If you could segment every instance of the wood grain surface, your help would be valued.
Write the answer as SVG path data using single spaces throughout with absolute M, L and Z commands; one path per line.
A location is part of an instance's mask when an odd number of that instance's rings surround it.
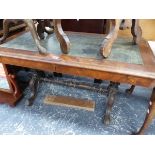
M 76 98 L 68 96 L 55 96 L 49 95 L 45 97 L 44 102 L 45 104 L 52 105 L 63 106 L 75 108 L 78 108 L 90 111 L 94 111 L 95 107 L 95 102 L 91 100 L 81 99 Z

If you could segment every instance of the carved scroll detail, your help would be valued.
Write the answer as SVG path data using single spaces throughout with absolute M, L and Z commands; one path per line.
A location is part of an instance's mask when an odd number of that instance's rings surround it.
M 32 36 L 35 42 L 40 54 L 46 55 L 47 53 L 46 49 L 42 46 L 37 34 L 37 33 L 34 23 L 32 19 L 24 19 L 24 21 L 27 25 L 28 26 Z
M 54 33 L 54 27 L 52 25 L 50 20 L 48 19 L 39 19 L 35 20 L 38 22 L 37 28 L 37 32 L 40 39 L 44 39 L 45 38 L 44 33 L 45 31 L 47 34 L 51 34 Z M 47 27 L 50 29 L 45 28 Z

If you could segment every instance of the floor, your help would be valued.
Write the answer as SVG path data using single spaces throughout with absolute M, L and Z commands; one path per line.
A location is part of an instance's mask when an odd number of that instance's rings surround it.
M 0 105 L 0 134 L 9 135 L 15 135 L 19 134 L 30 135 L 47 135 L 51 134 L 58 135 L 127 135 L 138 130 L 141 126 L 144 120 L 148 105 L 150 94 L 151 96 L 151 90 L 141 87 L 137 87 L 132 95 L 125 94 L 124 90 L 130 86 L 121 84 L 118 94 L 112 110 L 112 117 L 110 126 L 105 126 L 102 121 L 104 115 L 106 104 L 106 98 L 105 94 L 101 94 L 97 92 L 79 89 L 77 88 L 69 87 L 56 84 L 51 84 L 42 82 L 39 88 L 37 97 L 34 102 L 33 106 L 29 107 L 25 104 L 27 98 L 29 94 L 29 87 L 25 90 L 23 98 L 19 102 L 15 108 L 12 108 L 5 104 Z M 64 95 L 76 97 L 81 98 L 94 100 L 96 104 L 95 110 L 94 112 L 90 111 L 73 108 L 70 108 L 44 104 L 43 101 L 46 95 Z M 149 127 L 145 134 L 151 135 L 155 134 L 155 119 Z M 62 78 L 71 78 L 76 81 L 86 81 L 93 82 L 93 79 L 80 78 L 76 77 L 65 76 Z M 101 86 L 106 88 L 109 83 L 104 81 Z

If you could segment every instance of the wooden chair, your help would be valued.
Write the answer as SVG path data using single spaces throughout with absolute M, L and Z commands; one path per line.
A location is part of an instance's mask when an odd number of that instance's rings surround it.
M 139 25 L 139 20 L 135 19 L 130 20 L 128 19 L 109 19 L 108 21 L 107 19 L 106 25 L 102 24 L 102 28 L 106 30 L 101 31 L 104 33 L 105 33 L 106 31 L 107 35 L 101 45 L 100 50 L 101 53 L 104 58 L 106 58 L 110 55 L 111 51 L 111 49 L 115 40 L 117 39 L 119 29 L 120 30 L 129 29 L 129 28 L 131 29 L 131 33 L 133 37 L 133 44 L 137 44 L 141 39 L 142 33 L 141 29 Z M 60 45 L 62 52 L 66 54 L 69 52 L 70 46 L 70 42 L 67 36 L 64 32 L 62 26 L 61 20 L 60 19 L 58 20 L 53 20 L 54 22 L 54 27 L 56 34 L 57 37 L 60 43 Z M 79 27 L 78 25 L 79 30 L 77 29 L 77 23 L 74 21 L 69 21 L 74 23 L 73 24 L 73 25 L 70 24 L 71 27 L 69 29 L 67 25 L 66 28 L 67 30 L 71 29 L 71 31 L 77 31 L 79 32 L 81 30 L 82 32 L 86 31 L 87 32 L 96 32 L 88 29 L 88 30 L 82 30 L 80 29 L 80 25 Z M 87 26 L 81 26 L 81 27 L 85 27 Z M 89 25 L 87 25 L 88 28 Z M 65 23 L 64 21 L 63 23 Z M 75 26 L 76 28 L 74 28 Z M 73 26 L 74 24 L 74 27 Z
M 6 41 L 7 38 L 9 33 L 10 24 L 12 24 L 12 23 L 16 25 L 17 24 L 20 22 L 24 22 L 28 27 L 34 40 L 40 54 L 45 55 L 47 54 L 47 52 L 45 48 L 41 45 L 40 39 L 43 39 L 43 32 L 46 31 L 48 33 L 52 33 L 52 30 L 51 32 L 46 30 L 45 27 L 48 24 L 49 27 L 49 23 L 48 20 L 43 20 L 45 21 L 39 20 L 36 21 L 39 23 L 37 29 L 36 28 L 34 22 L 34 20 L 30 19 L 23 19 L 19 20 L 15 19 L 4 19 L 3 22 L 3 35 L 1 39 L 0 40 L 0 44 L 1 44 Z M 39 35 L 40 37 L 40 38 L 38 37 Z
M 100 51 L 104 58 L 106 58 L 110 55 L 112 46 L 115 40 L 117 39 L 119 29 L 120 30 L 129 29 L 129 28 L 131 29 L 131 33 L 133 37 L 133 44 L 138 44 L 138 43 L 141 39 L 142 33 L 141 29 L 139 25 L 139 20 L 135 19 L 130 20 L 126 19 L 125 20 L 119 19 L 112 19 L 108 20 L 108 25 L 111 26 L 109 34 L 106 36 L 101 46 Z

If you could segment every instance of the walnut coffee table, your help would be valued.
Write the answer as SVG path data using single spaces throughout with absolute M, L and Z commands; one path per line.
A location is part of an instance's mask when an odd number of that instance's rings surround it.
M 62 54 L 59 44 L 56 37 L 53 33 L 45 39 L 47 40 L 42 41 L 42 45 L 46 47 L 49 54 L 44 56 L 38 54 L 37 49 L 33 40 L 29 32 L 24 32 L 7 39 L 9 40 L 0 46 L 0 63 L 12 65 L 25 67 L 43 71 L 54 72 L 87 77 L 111 81 L 108 90 L 108 100 L 104 122 L 108 124 L 110 120 L 110 114 L 111 110 L 119 84 L 122 83 L 131 84 L 132 86 L 129 92 L 132 92 L 133 86 L 141 86 L 146 87 L 152 89 L 152 94 L 150 99 L 149 106 L 144 123 L 141 128 L 138 132 L 138 134 L 143 134 L 145 130 L 151 122 L 155 115 L 155 58 L 149 45 L 145 40 L 141 40 L 141 42 L 137 45 L 132 45 L 132 42 L 130 38 L 118 38 L 113 45 L 111 55 L 107 59 L 103 59 L 100 53 L 99 49 L 102 42 L 105 36 L 101 34 L 80 33 L 72 32 L 65 32 L 67 35 L 71 43 L 70 50 L 69 54 Z

